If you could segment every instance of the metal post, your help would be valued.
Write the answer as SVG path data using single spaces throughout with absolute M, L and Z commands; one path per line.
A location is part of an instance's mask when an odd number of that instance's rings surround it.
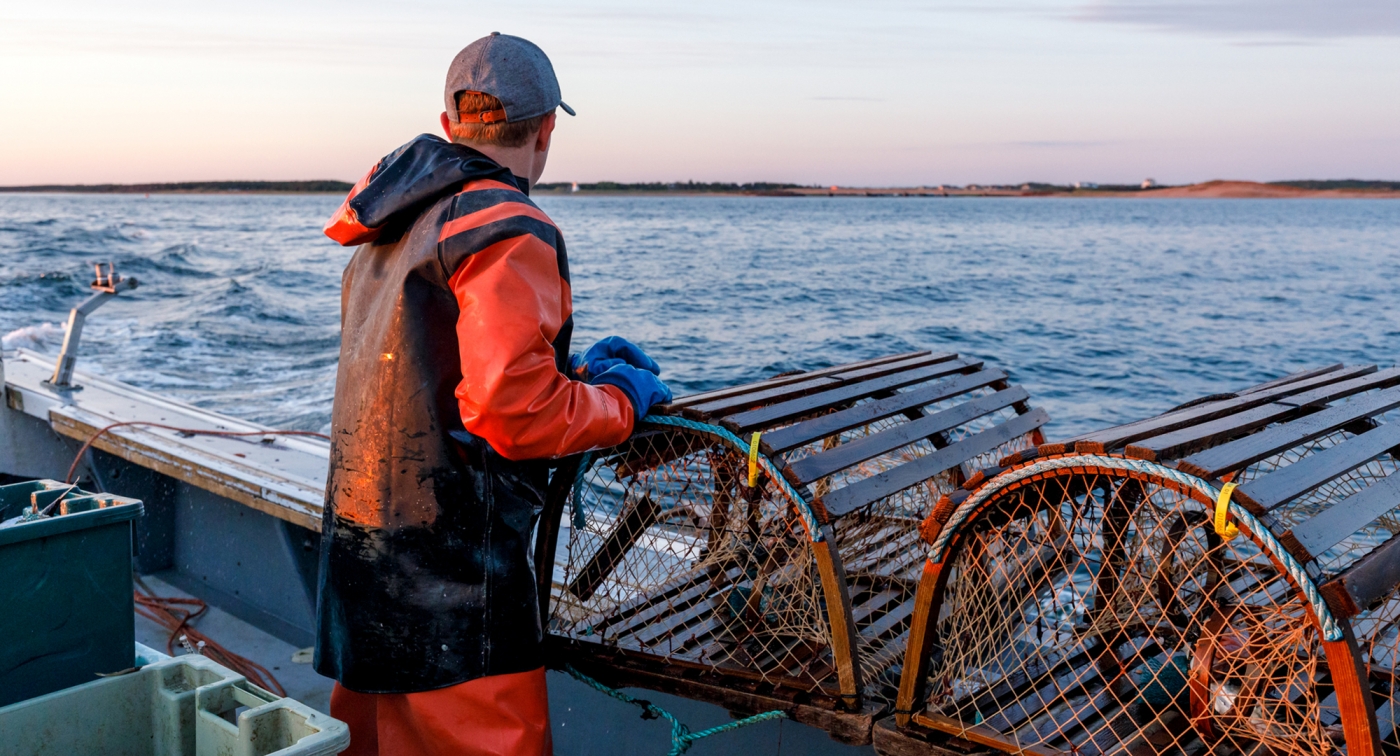
M 96 278 L 91 287 L 96 291 L 86 300 L 71 310 L 63 344 L 52 378 L 44 383 L 52 387 L 71 390 L 79 388 L 72 385 L 71 381 L 86 317 L 120 292 L 137 288 L 137 278 L 123 278 L 116 274 L 114 263 L 109 263 L 105 272 L 100 262 L 96 267 Z

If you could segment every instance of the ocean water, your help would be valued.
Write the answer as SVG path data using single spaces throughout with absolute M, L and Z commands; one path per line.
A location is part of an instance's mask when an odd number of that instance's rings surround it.
M 922 347 L 959 352 L 1007 369 L 1052 416 L 1051 439 L 1153 414 L 1196 396 L 1230 390 L 1305 368 L 1334 362 L 1395 364 L 1400 347 L 1400 202 L 1365 200 L 1115 200 L 956 198 L 544 197 L 537 200 L 566 233 L 574 282 L 577 349 L 614 332 L 633 339 L 655 354 L 677 394 Z M 91 316 L 78 366 L 211 409 L 281 427 L 327 429 L 337 361 L 340 272 L 351 254 L 320 235 L 321 224 L 341 200 L 327 195 L 0 195 L 0 329 L 6 350 L 22 346 L 57 353 L 67 310 L 86 296 L 94 262 L 112 261 L 141 284 Z

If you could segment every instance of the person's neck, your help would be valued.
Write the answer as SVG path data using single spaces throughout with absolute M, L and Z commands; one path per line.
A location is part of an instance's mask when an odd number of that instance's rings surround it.
M 544 155 L 535 150 L 533 142 L 519 147 L 504 147 L 497 145 L 484 145 L 470 144 L 466 145 L 485 155 L 509 170 L 516 176 L 526 182 L 526 192 L 534 182 L 530 179 L 535 173 L 536 161 Z

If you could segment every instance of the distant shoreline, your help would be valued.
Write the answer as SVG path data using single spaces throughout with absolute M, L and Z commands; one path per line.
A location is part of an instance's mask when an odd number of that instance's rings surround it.
M 767 183 L 739 184 L 712 183 L 632 184 L 601 182 L 591 184 L 541 183 L 532 193 L 553 196 L 654 196 L 873 197 L 1042 197 L 1098 198 L 1307 199 L 1400 199 L 1400 182 L 1347 180 L 1326 181 L 1308 180 L 1269 183 L 1218 180 L 1188 185 L 1159 187 L 1086 185 L 1077 187 L 1033 183 L 1011 186 L 820 187 Z M 271 182 L 243 181 L 123 184 L 0 186 L 0 193 L 132 194 L 345 194 L 353 188 L 352 183 L 333 180 Z
M 614 182 L 582 183 L 543 183 L 536 186 L 533 194 L 607 196 L 703 196 L 850 197 L 1058 197 L 1095 198 L 1400 198 L 1400 182 L 1348 180 L 1302 180 L 1270 183 L 1217 180 L 1182 186 L 1106 185 L 1089 184 L 1070 186 L 1029 182 L 1018 185 L 992 185 L 893 187 L 804 186 L 789 184 L 659 184 L 622 184 Z
M 231 194 L 246 193 L 269 194 L 300 193 L 326 193 L 345 194 L 353 187 L 353 183 L 335 180 L 310 180 L 306 181 L 233 181 L 187 182 L 131 184 L 100 184 L 0 186 L 0 193 L 72 193 L 95 194 Z

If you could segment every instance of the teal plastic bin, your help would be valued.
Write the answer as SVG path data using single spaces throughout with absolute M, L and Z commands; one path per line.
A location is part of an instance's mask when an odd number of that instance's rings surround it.
M 89 493 L 56 481 L 33 481 L 0 487 L 0 706 L 94 680 L 101 674 L 131 668 L 134 631 L 132 568 L 132 521 L 143 513 L 141 501 L 117 496 Z M 46 510 L 49 516 L 25 521 L 12 520 Z
M 68 756 L 78 754 L 103 754 L 107 756 L 316 756 L 341 753 L 350 743 L 347 725 L 290 698 L 281 698 L 248 682 L 245 678 L 204 657 L 192 655 L 170 658 L 137 644 L 138 671 L 99 680 L 0 708 L 0 753 L 4 756 Z M 133 650 L 129 644 L 124 655 L 130 667 Z

